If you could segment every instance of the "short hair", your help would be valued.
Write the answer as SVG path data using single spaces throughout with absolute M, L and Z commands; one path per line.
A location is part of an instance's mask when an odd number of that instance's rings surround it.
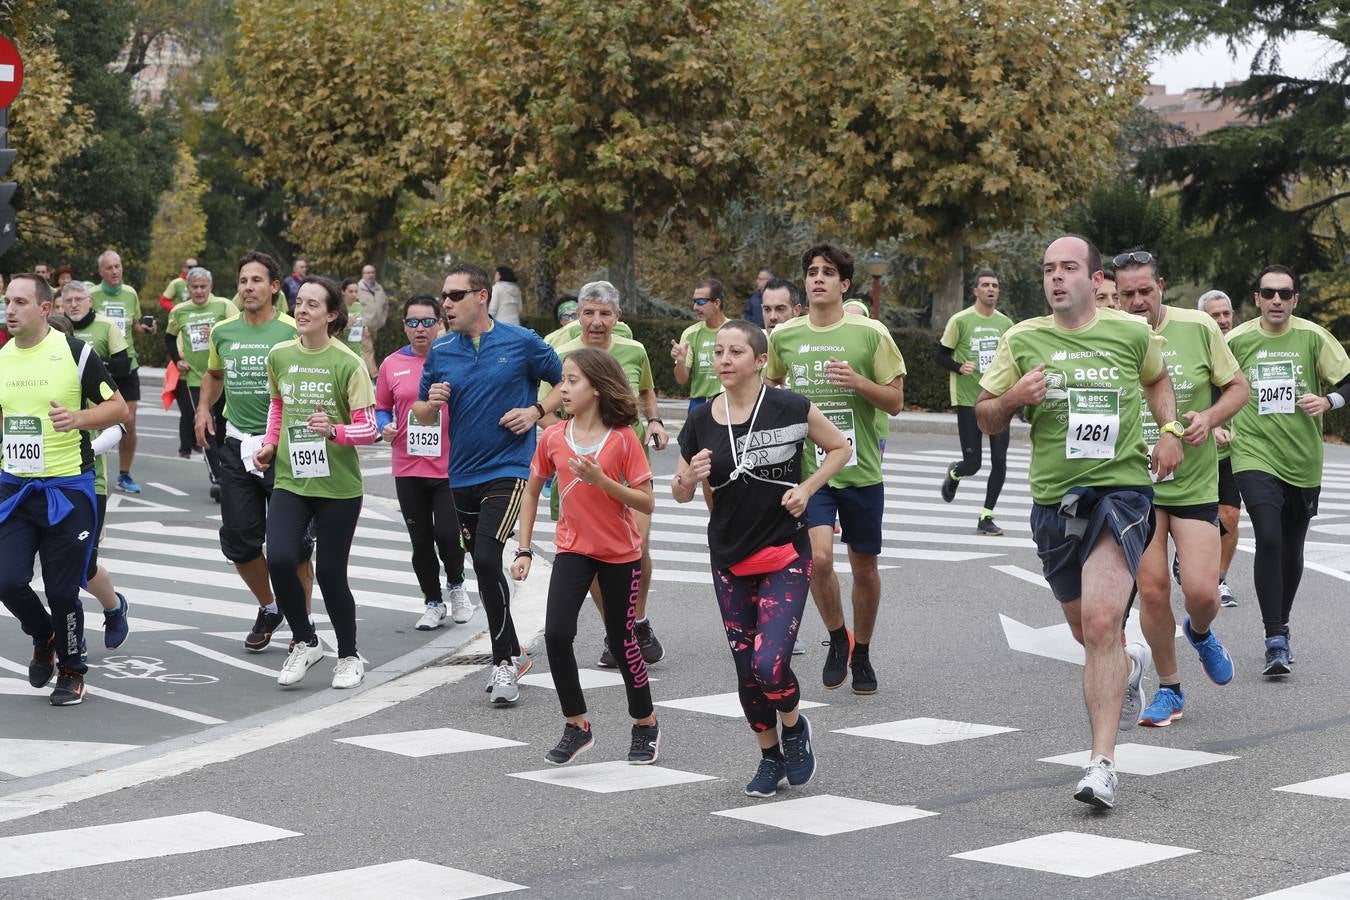
M 574 364 L 597 392 L 597 404 L 599 417 L 604 424 L 612 429 L 631 425 L 637 418 L 638 412 L 636 399 L 623 368 L 610 352 L 591 347 L 584 347 L 568 354 L 565 361 Z
M 302 256 L 298 256 L 293 259 L 292 270 L 301 263 L 307 263 L 307 259 Z
M 1102 259 L 1100 252 L 1094 243 L 1087 237 L 1077 233 L 1067 232 L 1055 237 L 1046 245 L 1046 249 L 1055 241 L 1065 238 L 1073 238 L 1081 241 L 1087 246 L 1087 262 L 1090 275 L 1103 270 Z
M 476 292 L 490 290 L 490 279 L 488 273 L 480 267 L 472 264 L 461 263 L 453 266 L 445 272 L 446 276 L 455 275 L 466 275 L 469 280 L 470 290 Z
M 974 281 L 977 286 L 982 279 L 991 278 L 996 281 L 1000 281 L 998 274 L 989 268 L 982 268 L 974 273 Z
M 790 305 L 797 306 L 801 304 L 801 292 L 794 284 L 786 279 L 775 276 L 768 281 L 763 290 L 766 292 L 770 290 L 781 290 L 786 289 L 789 293 Z
M 358 277 L 350 276 L 342 279 L 340 285 L 342 290 L 344 290 L 350 286 L 359 284 L 360 280 Z
M 583 285 L 578 292 L 576 301 L 579 305 L 588 301 L 595 301 L 609 303 L 616 314 L 621 313 L 620 294 L 614 285 L 607 281 L 595 281 Z
M 69 317 L 60 313 L 53 313 L 48 316 L 47 322 L 50 327 L 68 336 L 73 335 L 74 329 L 73 324 Z
M 495 268 L 495 272 L 502 282 L 517 283 L 517 277 L 514 271 L 510 266 L 500 265 Z
M 1293 287 L 1296 293 L 1300 290 L 1299 278 L 1293 270 L 1286 266 L 1277 264 L 1273 264 L 1267 266 L 1261 270 L 1257 277 L 1255 285 L 1255 289 L 1259 290 L 1261 280 L 1268 274 L 1283 274 L 1288 276 L 1292 279 Z
M 82 281 L 73 278 L 60 288 L 60 296 L 66 297 L 77 293 L 87 297 L 91 295 L 88 286 Z
M 407 317 L 412 307 L 417 306 L 426 306 L 433 309 L 438 320 L 444 321 L 443 308 L 439 302 L 438 298 L 430 294 L 415 294 L 405 301 L 403 309 L 403 317 Z
M 1221 299 L 1229 304 L 1232 309 L 1232 302 L 1230 297 L 1223 291 L 1216 289 L 1204 292 L 1198 299 L 1197 304 L 1197 309 L 1204 312 L 1208 302 Z
M 1141 246 L 1137 246 L 1121 251 L 1116 255 L 1116 259 L 1123 255 L 1135 253 L 1147 253 L 1151 260 L 1147 263 L 1140 263 L 1133 260 L 1127 260 L 1124 265 L 1117 265 L 1114 270 L 1118 273 L 1122 269 L 1132 269 L 1147 265 L 1150 269 L 1152 276 L 1156 281 L 1160 276 L 1160 260 L 1157 254 L 1150 250 Z
M 265 252 L 250 250 L 240 257 L 237 266 L 237 272 L 240 272 L 245 265 L 255 263 L 263 265 L 268 273 L 269 281 L 280 282 L 279 265 L 275 258 Z
M 849 251 L 835 244 L 827 242 L 822 242 L 811 246 L 802 255 L 802 271 L 804 275 L 810 267 L 812 260 L 818 257 L 824 258 L 836 268 L 841 278 L 852 282 L 854 273 L 854 257 Z
M 763 330 L 759 326 L 742 319 L 732 319 L 723 324 L 719 330 L 734 330 L 742 333 L 756 357 L 768 353 L 768 342 Z
M 59 265 L 52 274 L 54 278 L 59 278 L 60 274 L 65 274 L 73 276 L 73 268 L 68 264 Z
M 208 282 L 213 284 L 213 280 L 212 273 L 204 267 L 200 266 L 194 266 L 187 271 L 186 276 L 186 280 L 190 282 L 195 279 L 205 278 Z
M 10 284 L 22 280 L 31 281 L 34 285 L 35 300 L 39 303 L 51 303 L 53 298 L 50 286 L 42 276 L 31 272 L 12 275 L 9 280 Z
M 341 290 L 336 282 L 329 278 L 321 276 L 308 276 L 301 282 L 301 286 L 313 284 L 320 286 L 325 291 L 326 312 L 337 312 L 337 317 L 332 321 L 328 323 L 328 334 L 333 337 L 346 329 L 348 322 L 348 316 L 342 301 Z
M 777 277 L 771 268 L 765 267 L 761 267 L 757 272 L 757 274 L 768 273 L 771 279 Z
M 723 301 L 725 298 L 725 291 L 723 283 L 718 279 L 711 277 L 704 277 L 700 283 L 700 287 L 705 287 L 709 289 L 709 298 L 712 300 Z
M 1114 283 L 1116 282 L 1116 275 L 1115 270 L 1109 270 L 1103 269 L 1104 281 L 1110 281 Z
M 117 256 L 120 262 L 121 258 L 120 255 L 117 251 L 110 248 L 111 249 L 106 249 L 98 255 L 96 262 L 96 269 L 101 268 L 104 259 L 110 255 Z

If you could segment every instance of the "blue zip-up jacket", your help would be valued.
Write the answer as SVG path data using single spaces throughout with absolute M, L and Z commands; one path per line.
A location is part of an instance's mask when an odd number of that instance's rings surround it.
M 448 473 L 451 487 L 465 487 L 503 478 L 527 479 L 536 441 L 536 428 L 518 436 L 499 424 L 500 417 L 512 409 L 528 407 L 537 401 L 540 381 L 556 384 L 561 380 L 561 361 L 552 348 L 530 329 L 495 321 L 494 327 L 480 336 L 477 349 L 471 339 L 457 333 L 443 337 L 432 346 L 424 366 L 418 396 L 425 401 L 432 384 L 443 382 L 450 384 L 449 410 L 451 433 Z

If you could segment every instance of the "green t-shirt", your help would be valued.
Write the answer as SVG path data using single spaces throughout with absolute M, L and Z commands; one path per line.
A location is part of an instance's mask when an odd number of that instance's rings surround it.
M 138 369 L 138 358 L 134 343 L 132 327 L 141 315 L 141 311 L 137 292 L 123 283 L 116 291 L 108 292 L 106 284 L 102 282 L 91 290 L 92 305 L 96 313 L 114 322 L 122 332 L 127 348 L 132 370 Z
M 334 499 L 359 498 L 363 493 L 363 483 L 356 446 L 343 445 L 308 430 L 307 418 L 320 407 L 335 425 L 352 424 L 354 410 L 374 407 L 374 395 L 370 377 L 361 358 L 336 338 L 319 350 L 306 349 L 298 339 L 278 344 L 267 355 L 268 397 L 283 399 L 282 421 L 275 461 L 276 468 L 275 487 L 303 496 Z
M 212 296 L 199 305 L 190 300 L 177 304 L 168 314 L 167 334 L 177 337 L 178 352 L 190 367 L 186 376 L 188 387 L 199 387 L 210 357 L 210 334 L 215 325 L 235 315 L 235 311 L 231 303 L 223 298 Z
M 890 333 L 878 321 L 846 314 L 837 323 L 822 327 L 813 326 L 806 315 L 777 326 L 769 337 L 768 363 L 763 375 L 810 399 L 830 421 L 842 431 L 852 448 L 852 456 L 843 470 L 829 482 L 832 487 L 864 487 L 882 482 L 879 441 L 884 436 L 876 408 L 856 391 L 830 385 L 824 375 L 825 364 L 832 359 L 848 362 L 855 372 L 879 384 L 886 385 L 907 374 L 904 360 Z M 809 477 L 823 459 L 823 454 L 807 439 L 801 477 Z
M 580 337 L 581 325 L 580 321 L 574 321 L 555 330 L 542 339 L 556 350 L 563 345 Z M 619 337 L 632 338 L 631 328 L 621 320 L 614 325 L 613 335 Z
M 1163 326 L 1158 332 L 1166 341 L 1161 354 L 1172 382 L 1175 398 L 1177 419 L 1185 425 L 1185 412 L 1202 412 L 1213 404 L 1213 388 L 1226 386 L 1237 374 L 1238 366 L 1224 339 L 1222 332 L 1210 316 L 1197 310 L 1167 307 Z M 1195 446 L 1183 442 L 1184 460 L 1171 478 L 1155 484 L 1155 504 L 1166 506 L 1186 506 L 1217 503 L 1217 483 L 1218 448 L 1212 433 L 1203 445 Z M 1140 403 L 1144 438 L 1151 451 L 1162 434 L 1146 403 Z
M 952 357 L 958 364 L 975 363 L 976 369 L 969 374 L 949 373 L 949 390 L 952 406 L 973 407 L 980 393 L 980 378 L 991 363 L 1000 338 L 1013 324 L 1012 320 L 997 310 L 987 317 L 978 312 L 978 305 L 973 305 L 962 310 L 950 318 L 939 342 L 953 351 Z
M 609 351 L 615 358 L 623 369 L 635 397 L 639 396 L 641 391 L 654 389 L 654 381 L 649 357 L 644 345 L 637 341 L 612 334 Z M 588 346 L 581 339 L 577 338 L 564 344 L 557 348 L 557 355 L 564 361 L 570 353 Z M 645 443 L 645 426 L 640 409 L 638 419 L 633 425 L 640 443 Z
M 162 296 L 168 298 L 174 306 L 190 300 L 190 295 L 187 280 L 180 276 L 170 281 L 164 290 Z
M 222 372 L 224 380 L 225 418 L 242 432 L 255 435 L 266 432 L 270 396 L 268 388 L 267 357 L 272 348 L 279 344 L 296 339 L 298 335 L 293 318 L 276 312 L 270 320 L 257 325 L 249 325 L 243 315 L 236 315 L 214 326 L 211 331 L 207 369 L 214 372 Z
M 359 301 L 353 301 L 347 309 L 348 323 L 341 336 L 346 346 L 354 352 L 359 358 L 363 357 L 362 339 L 364 335 L 366 326 L 363 314 L 363 304 Z
M 273 296 L 273 307 L 279 312 L 283 314 L 289 314 L 289 306 L 283 291 L 278 291 Z M 237 312 L 242 314 L 243 310 L 243 304 L 241 296 L 237 292 L 229 301 Z
M 1057 506 L 1071 487 L 1141 487 L 1151 484 L 1147 448 L 1143 436 L 1141 408 L 1145 405 L 1141 385 L 1154 382 L 1164 371 L 1161 337 L 1152 334 L 1145 320 L 1117 310 L 1098 309 L 1090 323 L 1072 330 L 1056 325 L 1053 316 L 1036 317 L 1016 324 L 1004 334 L 994 358 L 979 384 L 996 397 L 1006 393 L 1025 374 L 1044 362 L 1047 394 L 1042 404 L 1026 407 L 1031 434 L 1030 482 L 1034 503 Z
M 1259 317 L 1232 328 L 1227 342 L 1250 384 L 1250 400 L 1235 416 L 1231 457 L 1234 472 L 1263 471 L 1297 487 L 1313 487 L 1321 484 L 1323 462 L 1322 419 L 1308 414 L 1297 406 L 1297 399 L 1307 393 L 1324 394 L 1323 385 L 1335 385 L 1350 374 L 1350 360 L 1343 346 L 1323 328 L 1305 319 L 1291 316 L 1286 330 L 1277 336 L 1265 330 Z
M 72 335 L 90 344 L 105 363 L 113 354 L 129 349 L 126 340 L 117 324 L 101 315 L 95 314 L 94 318 L 86 328 L 74 330 Z
M 714 353 L 717 331 L 701 321 L 686 328 L 679 339 L 680 344 L 689 348 L 687 359 L 689 397 L 694 398 L 707 398 L 715 396 L 722 391 L 722 385 L 716 375 L 714 360 Z

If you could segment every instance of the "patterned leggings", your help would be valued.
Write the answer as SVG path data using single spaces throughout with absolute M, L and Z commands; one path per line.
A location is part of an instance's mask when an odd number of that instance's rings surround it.
M 754 732 L 761 733 L 778 728 L 777 712 L 789 712 L 796 708 L 800 698 L 798 684 L 790 664 L 792 651 L 809 591 L 812 563 L 809 540 L 804 533 L 795 541 L 798 557 L 781 570 L 762 575 L 738 576 L 725 569 L 714 569 L 714 583 L 730 648 L 736 665 L 741 705 Z

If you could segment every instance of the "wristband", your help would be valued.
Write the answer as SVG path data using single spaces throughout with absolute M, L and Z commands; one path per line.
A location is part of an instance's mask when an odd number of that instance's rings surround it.
M 337 430 L 336 425 L 330 424 L 328 438 L 331 440 L 336 440 L 337 436 Z
M 1326 395 L 1331 410 L 1339 409 L 1345 406 L 1346 402 L 1345 398 L 1338 393 L 1333 392 L 1333 393 Z
M 653 417 L 646 420 L 646 424 L 649 426 L 654 423 L 661 424 L 664 428 L 665 422 L 659 417 Z
M 532 559 L 533 553 L 531 549 L 519 548 L 515 551 L 514 558 L 528 557 Z
M 533 407 L 539 412 L 539 418 L 541 419 L 547 415 L 546 411 L 540 402 L 534 402 Z

